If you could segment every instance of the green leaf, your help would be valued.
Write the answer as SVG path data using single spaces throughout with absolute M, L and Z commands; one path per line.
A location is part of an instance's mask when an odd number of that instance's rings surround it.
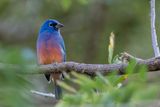
M 127 73 L 130 74 L 134 73 L 136 71 L 134 71 L 137 63 L 136 60 L 132 59 L 129 63 L 126 69 Z
M 109 41 L 108 52 L 109 52 L 108 55 L 108 61 L 111 65 L 113 56 L 114 48 L 114 40 L 115 36 L 113 32 L 111 32 Z
M 128 77 L 127 73 L 126 75 L 119 76 L 119 78 L 117 75 L 117 78 L 114 82 L 113 84 L 116 86 L 118 83 L 121 83 L 128 78 Z
M 59 81 L 56 82 L 65 89 L 71 92 L 76 93 L 76 90 L 72 87 L 63 82 Z

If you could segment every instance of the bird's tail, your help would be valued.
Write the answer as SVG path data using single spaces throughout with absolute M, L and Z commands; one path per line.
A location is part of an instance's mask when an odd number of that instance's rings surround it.
M 54 88 L 55 86 L 54 90 L 55 94 L 55 97 L 58 101 L 62 96 L 62 90 L 60 86 L 55 82 L 57 81 L 54 81 Z

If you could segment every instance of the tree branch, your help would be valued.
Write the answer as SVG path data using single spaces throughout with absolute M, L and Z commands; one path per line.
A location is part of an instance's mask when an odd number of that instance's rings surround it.
M 137 61 L 137 62 L 136 66 L 145 65 L 147 66 L 149 72 L 156 71 L 160 70 L 160 57 L 150 58 L 152 59 L 143 60 L 139 58 L 136 58 L 126 53 L 123 53 L 122 57 L 122 63 L 118 64 L 88 64 L 73 62 L 69 62 L 57 63 L 45 65 L 33 66 L 23 66 L 10 64 L 6 64 L 0 63 L 0 70 L 6 69 L 6 68 L 19 72 L 17 73 L 33 74 L 37 74 L 52 73 L 63 72 L 63 71 L 67 72 L 71 72 L 71 71 L 75 72 L 89 75 L 94 76 L 99 72 L 100 73 L 104 75 L 107 75 L 112 72 L 116 72 L 118 74 L 124 74 L 126 73 L 125 69 L 128 65 L 128 63 L 127 62 L 133 59 Z M 125 64 L 124 62 L 125 59 Z M 23 68 L 25 67 L 26 69 Z M 21 71 L 24 70 L 26 71 Z
M 150 2 L 151 8 L 151 16 L 150 14 L 151 18 L 151 28 L 152 42 L 152 46 L 154 50 L 155 57 L 160 56 L 160 53 L 157 40 L 157 37 L 155 25 L 155 15 L 156 17 L 155 10 L 155 0 L 151 0 Z
M 43 73 L 60 72 L 66 71 L 68 72 L 73 71 L 79 73 L 87 74 L 93 76 L 97 74 L 95 73 L 99 73 L 98 72 L 104 75 L 107 75 L 112 72 L 117 72 L 119 74 L 126 74 L 125 69 L 128 65 L 127 63 L 113 64 L 88 64 L 72 62 L 63 62 L 65 63 L 53 64 L 45 65 L 41 65 L 39 68 L 39 73 Z M 138 60 L 137 65 L 137 66 L 142 65 L 146 65 L 148 69 L 148 71 L 155 71 L 160 70 L 160 57 L 155 57 L 157 58 L 154 58 L 146 60 Z

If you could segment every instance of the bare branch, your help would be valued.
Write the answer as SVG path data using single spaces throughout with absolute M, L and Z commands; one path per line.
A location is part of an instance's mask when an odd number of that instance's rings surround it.
M 118 74 L 124 74 L 126 73 L 125 69 L 128 65 L 128 63 L 112 64 L 88 64 L 73 62 L 64 62 L 62 63 L 58 63 L 45 65 L 33 66 L 22 66 L 18 65 L 6 64 L 0 63 L 0 70 L 8 68 L 18 72 L 18 73 L 33 74 L 37 74 L 52 73 L 63 72 L 63 71 L 67 72 L 71 72 L 71 71 L 75 72 L 89 75 L 94 76 L 97 74 L 95 73 L 100 73 L 104 75 L 107 75 L 112 72 L 116 72 Z M 149 72 L 153 71 L 157 71 L 160 70 L 160 57 L 151 58 L 151 59 L 144 60 L 137 58 L 134 57 L 130 55 L 125 53 L 123 56 L 123 59 L 127 59 L 129 62 L 131 59 L 135 59 L 137 62 L 137 66 L 144 65 L 146 65 L 148 69 Z M 26 69 L 23 68 L 25 67 Z M 22 71 L 23 69 L 23 73 Z
M 151 28 L 152 42 L 152 46 L 154 50 L 155 57 L 160 56 L 160 53 L 157 40 L 157 37 L 155 25 L 155 16 L 156 18 L 155 9 L 155 0 L 151 0 L 150 4 L 151 6 L 151 16 L 150 14 L 151 18 Z
M 95 76 L 97 72 L 98 74 L 98 72 L 104 75 L 107 75 L 112 72 L 117 72 L 119 74 L 126 74 L 125 69 L 128 65 L 127 63 L 113 64 L 88 64 L 72 62 L 65 62 L 63 63 L 55 64 L 45 65 L 41 65 L 39 68 L 39 73 L 43 73 L 45 72 L 49 73 L 54 72 L 61 72 L 66 71 L 68 72 L 73 71 L 78 73 L 82 73 Z M 142 65 L 146 65 L 148 67 L 148 71 L 155 71 L 160 70 L 160 57 L 155 57 L 157 58 L 154 58 L 146 60 L 141 60 L 137 61 L 137 66 Z
M 68 72 L 72 71 L 75 72 L 89 75 L 94 76 L 95 76 L 97 72 L 98 72 L 104 75 L 107 75 L 112 72 L 116 72 L 118 74 L 124 74 L 126 73 L 125 69 L 128 65 L 128 63 L 112 64 L 88 64 L 73 62 L 65 62 L 61 63 L 57 63 L 45 65 L 34 66 L 23 66 L 10 64 L 6 64 L 0 63 L 0 70 L 7 69 L 5 68 L 12 69 L 12 71 L 15 71 L 19 73 L 32 74 L 40 74 L 49 73 L 64 72 L 62 71 Z M 137 58 L 134 57 L 126 53 L 125 53 L 122 55 L 123 59 L 130 61 L 132 59 L 133 59 L 137 61 L 137 66 L 142 65 L 146 65 L 148 69 L 148 71 L 156 71 L 160 70 L 160 57 L 151 58 L 151 59 L 144 60 Z

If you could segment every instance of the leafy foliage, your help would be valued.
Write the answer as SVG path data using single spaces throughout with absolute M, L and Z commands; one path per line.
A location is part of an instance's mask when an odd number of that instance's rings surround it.
M 136 102 L 138 101 L 141 103 L 138 103 L 144 105 L 145 101 L 150 100 L 152 100 L 157 97 L 158 90 L 159 86 L 155 84 L 149 85 L 148 87 L 146 73 L 147 70 L 146 67 L 142 65 L 142 66 L 137 67 L 136 65 L 136 61 L 132 59 L 126 69 L 127 74 L 125 75 L 118 75 L 115 73 L 113 73 L 108 76 L 104 76 L 99 73 L 98 72 L 96 78 L 91 78 L 87 76 L 80 74 L 74 73 L 74 72 L 70 74 L 76 78 L 70 78 L 70 76 L 66 74 L 66 79 L 73 83 L 78 85 L 78 88 L 73 88 L 73 86 L 67 85 L 67 84 L 63 82 L 59 82 L 59 83 L 62 87 L 72 93 L 69 93 L 65 94 L 63 98 L 57 106 L 58 107 L 82 106 L 96 106 L 100 107 L 103 106 L 107 107 L 124 106 L 135 106 Z M 118 61 L 118 57 L 113 58 L 114 46 L 114 35 L 115 34 L 111 33 L 109 47 L 108 45 L 109 54 L 108 59 L 109 63 L 120 63 L 120 61 Z
M 7 49 L 2 49 L 0 50 L 1 62 L 15 63 L 19 63 L 19 65 L 21 65 L 23 69 L 22 71 L 16 71 L 12 69 L 8 68 L 10 67 L 4 69 L 0 67 L 0 87 L 1 85 L 0 92 L 0 106 L 5 107 L 24 107 L 24 104 L 27 107 L 31 107 L 31 102 L 30 97 L 31 97 L 29 93 L 29 88 L 30 90 L 31 85 L 27 80 L 25 75 L 22 75 L 15 72 L 21 72 L 25 71 L 26 68 L 24 67 L 23 66 L 24 59 L 21 57 L 21 53 L 20 49 L 16 48 L 13 49 L 9 48 L 5 48 Z
M 63 107 L 78 106 L 82 107 L 83 106 L 105 106 L 103 105 L 110 107 L 121 106 L 123 105 L 130 106 L 138 103 L 135 102 L 139 101 L 140 105 L 142 103 L 148 102 L 146 101 L 156 99 L 159 87 L 157 84 L 148 85 L 147 83 L 146 72 L 146 68 L 144 67 L 143 66 L 135 69 L 134 64 L 134 62 L 131 62 L 131 63 L 127 69 L 129 75 L 125 75 L 119 76 L 115 74 L 111 74 L 108 76 L 102 76 L 101 74 L 97 74 L 96 78 L 91 79 L 90 77 L 83 75 L 75 73 L 70 73 L 76 78 L 70 78 L 69 74 L 68 76 L 67 74 L 67 80 L 68 80 L 74 84 L 78 84 L 78 88 L 76 88 L 70 85 L 65 84 L 67 83 L 62 84 L 60 83 L 61 86 L 68 91 L 64 96 L 63 98 L 57 106 L 58 107 Z M 140 73 L 134 74 L 132 73 L 135 72 L 135 70 Z M 118 84 L 123 83 L 122 87 Z

